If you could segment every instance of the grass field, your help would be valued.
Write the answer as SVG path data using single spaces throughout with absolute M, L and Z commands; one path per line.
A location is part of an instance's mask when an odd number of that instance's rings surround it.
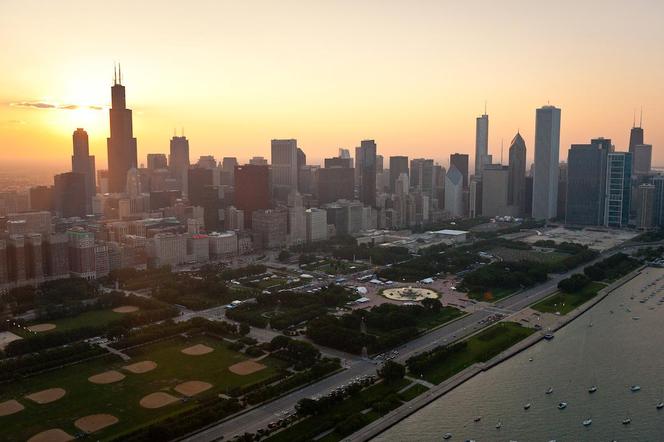
M 50 428 L 60 428 L 73 435 L 78 431 L 73 423 L 77 418 L 98 413 L 109 413 L 119 418 L 119 423 L 93 434 L 96 440 L 104 440 L 110 436 L 130 431 L 146 424 L 186 410 L 194 406 L 195 400 L 177 402 L 158 409 L 147 409 L 140 406 L 139 401 L 148 394 L 160 391 L 182 398 L 173 388 L 182 382 L 194 380 L 211 383 L 214 387 L 201 395 L 225 393 L 229 388 L 251 384 L 275 375 L 285 364 L 278 360 L 268 358 L 261 361 L 268 368 L 246 376 L 235 375 L 227 369 L 230 365 L 247 360 L 246 356 L 228 349 L 222 341 L 200 335 L 186 340 L 180 337 L 128 351 L 133 360 L 125 362 L 115 356 L 109 356 L 27 378 L 22 381 L 3 386 L 0 390 L 0 402 L 14 398 L 25 406 L 25 410 L 6 417 L 0 417 L 1 439 L 11 441 L 25 440 L 35 434 Z M 27 394 L 55 387 L 64 388 L 68 393 L 61 399 L 46 405 L 38 405 L 23 397 Z M 94 384 L 88 381 L 88 377 L 108 370 L 118 370 L 126 376 L 122 381 L 106 385 Z M 147 373 L 135 374 L 123 369 L 124 365 L 147 360 L 155 361 L 158 367 Z M 196 344 L 203 344 L 215 349 L 209 354 L 198 356 L 191 356 L 180 353 L 182 349 Z
M 467 346 L 461 351 L 453 355 L 443 362 L 434 366 L 425 372 L 423 376 L 427 381 L 437 384 L 440 383 L 475 363 L 481 362 L 485 362 L 532 334 L 535 330 L 527 328 L 513 322 L 502 322 L 492 326 L 485 330 L 471 337 L 467 341 Z
M 52 320 L 41 320 L 30 322 L 27 326 L 44 323 L 51 323 L 57 325 L 54 330 L 39 333 L 46 333 L 58 331 L 67 331 L 89 326 L 103 326 L 115 320 L 118 320 L 131 313 L 117 313 L 112 311 L 112 309 L 103 309 L 87 311 L 75 316 Z M 23 337 L 27 337 L 27 335 L 32 335 L 33 333 L 17 328 L 10 330 Z
M 423 393 L 429 390 L 429 388 L 419 383 L 414 383 L 404 391 L 399 393 L 399 397 L 403 402 L 407 402 L 413 399 Z
M 366 270 L 369 267 L 363 263 L 346 261 L 344 260 L 327 259 L 322 262 L 314 263 L 302 266 L 302 270 L 314 270 L 334 275 L 342 275 L 354 273 Z
M 598 291 L 607 286 L 606 284 L 598 282 L 592 282 L 578 292 L 572 293 L 559 292 L 534 305 L 532 308 L 543 313 L 554 313 L 558 312 L 563 315 L 568 313 L 583 304 L 597 295 Z
M 546 252 L 535 250 L 523 250 L 504 247 L 498 247 L 491 250 L 490 253 L 508 262 L 517 262 L 525 260 L 528 261 L 548 264 L 552 264 L 561 261 L 571 255 L 555 251 Z

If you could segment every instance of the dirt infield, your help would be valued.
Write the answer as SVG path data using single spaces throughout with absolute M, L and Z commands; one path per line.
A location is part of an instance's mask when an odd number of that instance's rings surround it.
M 92 433 L 100 430 L 116 423 L 120 420 L 114 416 L 109 414 L 97 414 L 93 415 L 86 416 L 75 421 L 74 425 L 81 430 L 87 433 Z
M 7 400 L 9 401 L 0 402 L 0 417 L 10 415 L 18 412 L 23 410 L 24 406 L 15 400 Z
M 150 409 L 154 409 L 163 407 L 170 404 L 178 401 L 178 398 L 167 393 L 161 392 L 157 392 L 148 395 L 142 398 L 139 403 L 142 407 Z
M 122 367 L 129 372 L 136 374 L 140 374 L 148 372 L 156 368 L 157 364 L 153 361 L 143 361 L 139 362 Z
M 30 394 L 25 396 L 25 398 L 29 399 L 39 404 L 47 404 L 58 400 L 62 398 L 66 394 L 66 390 L 59 388 L 52 388 Z
M 56 326 L 55 324 L 48 323 L 44 323 L 42 324 L 38 324 L 26 327 L 26 329 L 32 332 L 44 332 L 53 330 L 57 327 Z
M 134 306 L 126 305 L 128 306 L 121 306 L 113 309 L 112 311 L 118 313 L 132 313 L 138 311 L 139 309 L 138 307 Z
M 188 381 L 181 384 L 177 385 L 174 389 L 179 393 L 185 396 L 191 397 L 209 389 L 212 388 L 212 384 L 200 381 Z
M 124 379 L 125 375 L 119 372 L 114 370 L 110 370 L 99 374 L 94 375 L 88 378 L 89 381 L 96 384 L 108 384 L 120 381 Z
M 35 435 L 28 440 L 28 442 L 65 442 L 74 440 L 74 437 L 62 430 L 57 428 L 44 431 Z
M 214 349 L 205 345 L 201 344 L 199 344 L 186 348 L 180 351 L 184 354 L 196 356 L 200 355 L 204 355 L 212 352 Z
M 262 370 L 266 368 L 266 366 L 257 362 L 250 360 L 238 363 L 237 363 L 227 368 L 233 373 L 244 376 L 244 375 L 248 375 Z

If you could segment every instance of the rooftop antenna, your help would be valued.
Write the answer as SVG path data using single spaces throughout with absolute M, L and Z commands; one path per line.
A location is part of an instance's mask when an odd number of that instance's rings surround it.
M 636 126 L 635 117 L 635 109 L 633 109 L 633 128 L 637 127 Z
M 122 64 L 118 63 L 118 78 L 119 84 L 122 84 L 121 66 L 121 65 Z
M 117 83 L 117 65 L 115 61 L 114 64 L 114 69 L 113 84 L 116 85 Z
M 484 107 L 484 115 L 487 115 L 487 100 L 485 100 Z
M 640 119 L 639 128 L 642 128 L 642 122 L 643 110 L 641 105 L 640 114 Z

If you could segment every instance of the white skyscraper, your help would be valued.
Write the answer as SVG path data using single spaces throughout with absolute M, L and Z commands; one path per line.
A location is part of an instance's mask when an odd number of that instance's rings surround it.
M 557 198 L 559 167 L 559 155 L 560 133 L 561 110 L 553 106 L 546 105 L 536 110 L 535 149 L 535 155 L 533 179 L 533 190 L 532 217 L 536 219 L 551 219 L 557 216 Z
M 492 161 L 487 161 L 488 151 L 488 142 L 489 118 L 486 113 L 476 118 L 476 137 L 475 160 L 475 175 L 477 176 L 481 175 L 484 165 L 489 163 Z

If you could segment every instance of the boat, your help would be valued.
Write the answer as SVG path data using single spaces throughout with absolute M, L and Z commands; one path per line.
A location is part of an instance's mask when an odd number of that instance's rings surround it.
M 550 387 L 545 391 L 545 394 L 549 395 L 549 394 L 553 393 L 553 389 L 554 388 Z
M 502 426 L 502 422 L 499 421 L 496 425 L 496 427 L 495 425 L 496 429 L 500 429 Z
M 656 406 L 657 409 L 659 410 L 663 408 L 664 408 L 664 402 L 660 401 Z
M 623 425 L 629 425 L 631 422 L 631 418 L 627 417 L 629 418 L 625 418 L 622 422 Z
M 526 403 L 523 408 L 525 409 L 523 410 L 527 410 L 531 408 L 531 403 Z
M 641 387 L 638 385 L 632 385 L 630 388 L 630 389 L 632 392 L 636 392 L 640 391 Z
M 448 440 L 452 438 L 452 434 L 448 432 L 443 435 L 443 439 L 446 440 Z
M 598 386 L 594 385 L 592 386 L 588 389 L 589 394 L 590 393 L 591 394 L 596 392 L 598 388 L 596 387 Z
M 551 340 L 555 337 L 554 336 L 552 333 L 548 333 L 544 335 L 544 339 L 547 340 Z
M 583 421 L 583 425 L 586 426 L 586 427 L 591 425 L 592 423 L 592 419 L 589 418 Z
M 635 316 L 631 318 L 634 320 L 638 320 L 641 318 L 639 316 Z
M 561 410 L 566 408 L 567 407 L 567 403 L 565 402 L 560 402 L 558 405 L 558 409 L 560 409 Z
M 530 359 L 529 357 L 529 362 L 532 362 L 533 360 L 532 356 Z
M 482 416 L 477 416 L 474 418 L 474 422 L 479 422 L 482 418 Z

